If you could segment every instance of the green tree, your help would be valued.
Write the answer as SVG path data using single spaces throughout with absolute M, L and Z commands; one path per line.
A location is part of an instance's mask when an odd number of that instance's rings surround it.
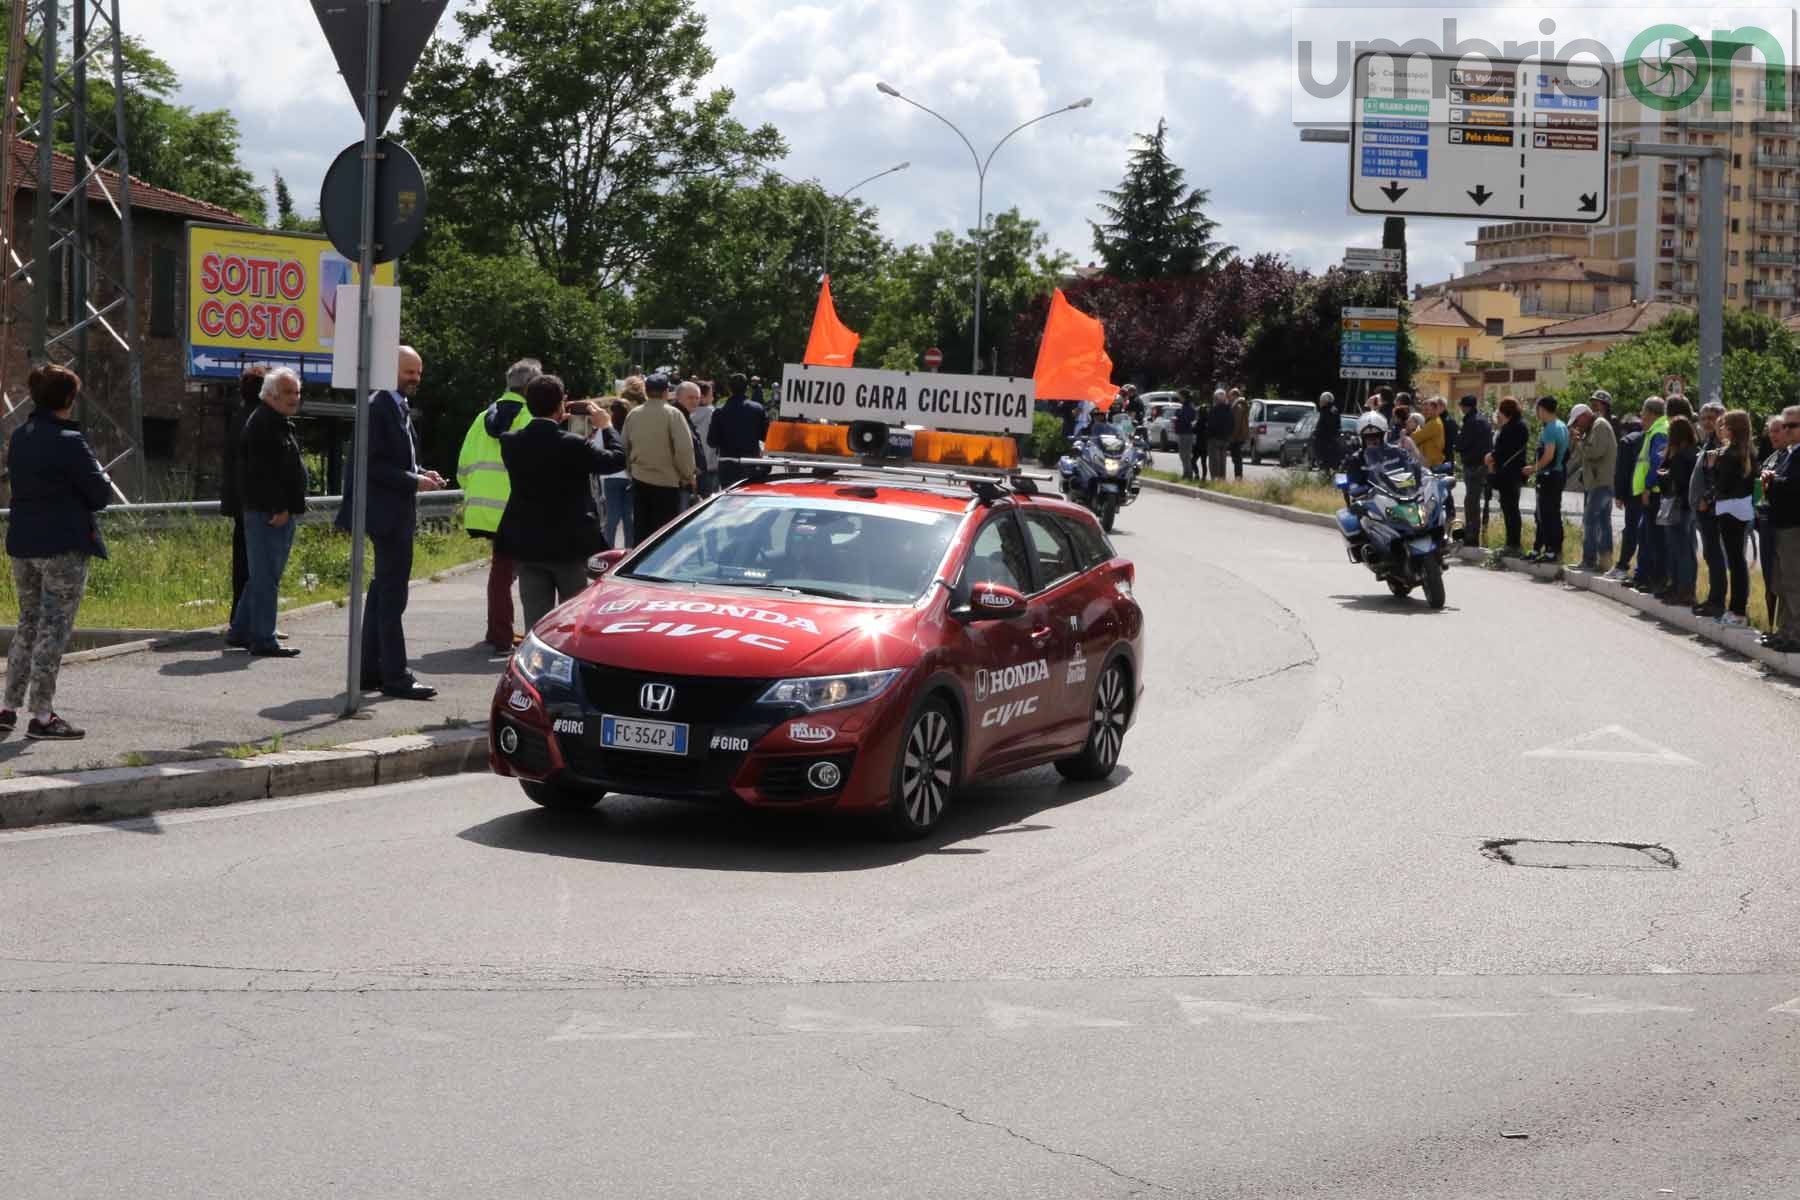
M 1160 119 L 1153 135 L 1136 135 L 1139 145 L 1132 152 L 1120 187 L 1104 191 L 1099 208 L 1107 220 L 1092 224 L 1095 249 L 1110 275 L 1133 281 L 1186 276 L 1215 270 L 1232 257 L 1236 249 L 1213 240 L 1218 224 L 1204 214 L 1209 192 L 1186 186 L 1184 170 L 1170 159 L 1166 148 L 1167 124 Z
M 589 297 L 582 289 L 559 284 L 523 255 L 481 256 L 440 246 L 427 282 L 409 289 L 404 310 L 406 339 L 419 350 L 427 366 L 422 396 L 431 415 L 426 458 L 434 464 L 453 463 L 470 420 L 502 391 L 505 368 L 522 356 L 538 357 L 578 398 L 609 390 L 615 349 L 624 331 L 622 311 Z
M 435 211 L 461 244 L 481 254 L 502 254 L 521 247 L 556 280 L 597 294 L 632 283 L 662 240 L 680 236 L 685 185 L 699 178 L 740 174 L 783 151 L 780 135 L 769 125 L 750 131 L 730 116 L 731 90 L 700 91 L 699 84 L 716 63 L 704 42 L 705 22 L 690 0 L 493 0 L 457 12 L 457 36 L 434 39 L 411 80 L 401 134 L 428 173 Z
M 255 222 L 266 217 L 266 203 L 250 172 L 241 166 L 240 131 L 229 110 L 198 110 L 172 102 L 180 81 L 168 63 L 137 39 L 127 34 L 122 42 L 126 148 L 131 174 L 147 183 L 228 208 Z M 110 72 L 110 59 L 102 55 L 91 59 L 87 84 L 91 157 L 99 161 L 113 147 L 115 93 Z M 35 112 L 42 79 L 41 59 L 32 53 L 24 64 L 22 92 L 27 110 Z M 55 149 L 67 154 L 73 152 L 73 130 L 66 111 L 55 120 Z M 0 0 L 0 20 L 9 22 L 13 0 Z M 36 40 L 42 24 L 34 17 L 28 21 L 29 36 Z M 37 129 L 20 127 L 20 136 L 35 140 Z M 65 25 L 63 52 L 68 50 Z
M 276 228 L 292 232 L 322 232 L 322 222 L 316 218 L 301 217 L 286 181 L 280 171 L 276 169 L 273 173 L 273 192 L 276 216 Z
M 877 229 L 874 210 L 859 201 L 835 201 L 814 187 L 792 185 L 770 174 L 751 187 L 715 177 L 690 181 L 672 201 L 668 221 L 688 231 L 683 237 L 662 239 L 651 255 L 637 293 L 638 317 L 646 326 L 686 328 L 688 335 L 680 350 L 687 369 L 716 377 L 732 369 L 774 375 L 784 362 L 799 361 L 805 347 L 822 272 L 823 220 L 832 222 L 830 263 L 834 300 L 841 318 L 859 331 L 874 313 L 889 248 Z
M 959 236 L 940 230 L 928 245 L 904 249 L 890 259 L 858 360 L 904 368 L 916 368 L 925 349 L 934 345 L 943 351 L 947 370 L 968 371 L 973 349 L 974 280 L 976 249 L 973 230 Z M 1072 270 L 1073 262 L 1066 254 L 1048 250 L 1048 239 L 1036 221 L 1021 216 L 1016 208 L 992 215 L 987 233 L 983 266 L 983 329 L 993 334 L 985 340 L 983 370 L 1002 369 L 1029 373 L 1032 363 L 1021 365 L 1015 327 L 1019 317 Z
M 1687 395 L 1698 395 L 1698 321 L 1693 312 L 1678 311 L 1637 336 L 1616 344 L 1597 356 L 1577 355 L 1571 365 L 1570 381 L 1563 394 L 1570 403 L 1584 401 L 1597 387 L 1610 391 L 1621 411 L 1634 411 L 1636 403 L 1645 396 L 1662 394 L 1665 377 L 1680 376 Z M 1760 419 L 1790 403 L 1800 385 L 1800 344 L 1777 319 L 1742 309 L 1727 308 L 1722 331 L 1722 399 L 1729 408 L 1744 408 Z

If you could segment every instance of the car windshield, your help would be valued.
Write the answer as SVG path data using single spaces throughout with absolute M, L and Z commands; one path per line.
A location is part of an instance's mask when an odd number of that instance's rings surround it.
M 918 598 L 931 583 L 961 518 L 958 514 L 855 501 L 749 493 L 720 497 L 618 574 L 623 578 L 777 591 L 874 603 L 908 603 Z
M 1265 412 L 1265 419 L 1274 422 L 1294 422 L 1311 412 L 1316 412 L 1316 409 L 1303 403 L 1276 403 L 1268 406 Z
M 1301 418 L 1292 431 L 1294 436 L 1298 437 L 1310 435 L 1317 424 L 1318 416 L 1316 411 Z

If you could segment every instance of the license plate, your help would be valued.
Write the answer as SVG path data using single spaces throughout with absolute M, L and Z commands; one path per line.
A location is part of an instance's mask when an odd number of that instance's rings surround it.
M 674 755 L 686 755 L 689 730 L 688 724 L 650 721 L 602 715 L 601 744 L 608 748 Z

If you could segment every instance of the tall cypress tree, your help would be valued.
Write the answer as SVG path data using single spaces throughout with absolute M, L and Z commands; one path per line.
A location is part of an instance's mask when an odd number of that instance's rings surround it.
M 1105 199 L 1098 206 L 1106 218 L 1105 223 L 1092 223 L 1095 249 L 1109 274 L 1129 281 L 1189 276 L 1211 272 L 1233 258 L 1236 248 L 1214 241 L 1217 224 L 1204 214 L 1209 192 L 1185 187 L 1185 171 L 1171 160 L 1166 151 L 1167 120 L 1160 120 L 1153 135 L 1139 134 L 1120 187 L 1102 192 Z

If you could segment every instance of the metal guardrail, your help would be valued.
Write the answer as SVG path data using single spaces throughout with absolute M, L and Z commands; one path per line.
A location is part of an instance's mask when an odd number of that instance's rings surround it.
M 196 517 L 220 517 L 220 500 L 180 501 L 113 505 L 97 514 L 104 519 L 133 518 L 146 525 L 168 525 Z M 461 489 L 419 493 L 420 520 L 448 520 L 454 516 L 464 497 Z M 301 523 L 319 523 L 332 521 L 343 504 L 343 495 L 307 497 L 307 511 L 300 517 Z M 10 509 L 0 508 L 0 521 L 10 520 Z

